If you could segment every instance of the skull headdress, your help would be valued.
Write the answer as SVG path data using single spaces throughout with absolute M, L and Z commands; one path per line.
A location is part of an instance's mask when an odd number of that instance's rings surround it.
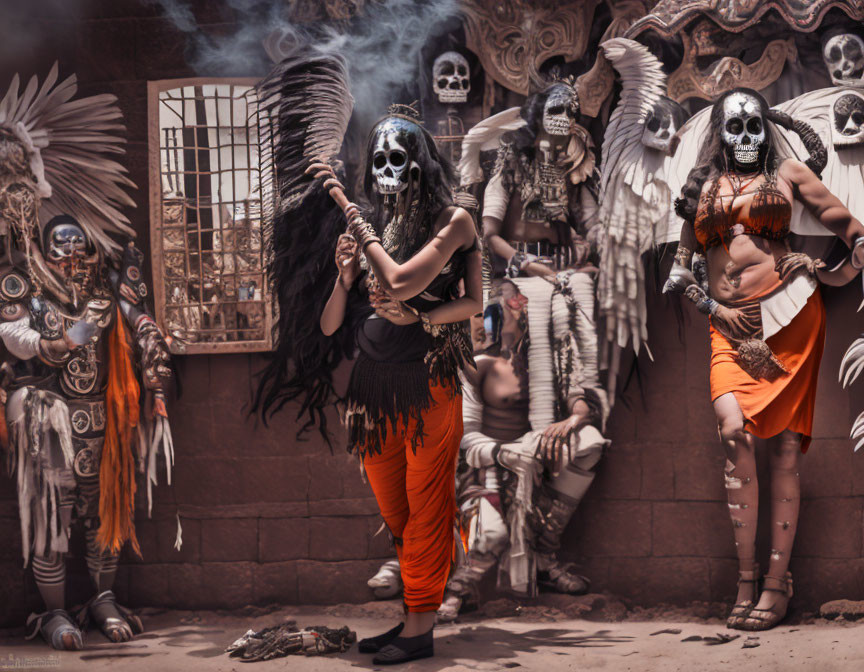
M 754 96 L 743 91 L 734 91 L 723 99 L 721 110 L 722 116 L 721 139 L 729 156 L 739 168 L 754 169 L 759 165 L 761 155 L 766 148 L 766 128 L 760 101 Z
M 833 85 L 864 85 L 864 40 L 856 34 L 850 33 L 834 34 L 825 42 L 823 50 L 823 59 L 830 75 Z
M 579 109 L 578 98 L 575 86 L 569 82 L 562 81 L 554 84 L 546 89 L 542 120 L 544 130 L 551 135 L 568 135 L 572 132 Z
M 441 103 L 447 104 L 467 102 L 467 98 L 471 88 L 470 77 L 470 67 L 466 58 L 457 52 L 453 51 L 448 51 L 438 55 L 433 64 L 433 90 Z
M 412 106 L 394 105 L 387 116 L 376 124 L 369 136 L 364 183 L 366 197 L 375 209 L 373 219 L 391 255 L 398 261 L 406 259 L 421 245 L 425 243 L 432 217 L 445 205 L 452 201 L 450 186 L 454 179 L 452 166 L 439 154 L 433 138 L 423 127 L 419 115 Z

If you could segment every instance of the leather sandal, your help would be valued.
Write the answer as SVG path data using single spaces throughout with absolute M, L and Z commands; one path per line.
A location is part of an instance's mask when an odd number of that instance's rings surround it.
M 750 631 L 762 631 L 771 629 L 781 623 L 788 613 L 788 599 L 786 605 L 781 613 L 772 609 L 753 609 L 740 625 L 739 629 Z M 785 578 L 775 577 L 766 575 L 763 587 L 763 591 L 775 592 L 783 594 L 791 600 L 793 593 L 791 572 L 787 572 Z
M 31 614 L 27 621 L 27 627 L 32 630 L 25 636 L 27 640 L 34 638 L 37 634 L 41 634 L 44 640 L 56 650 L 83 650 L 83 636 L 81 631 L 71 615 L 63 609 L 56 609 L 38 614 Z
M 739 587 L 743 584 L 753 584 L 753 593 L 754 599 L 749 599 L 738 602 L 733 606 L 726 623 L 728 629 L 740 629 L 741 624 L 744 620 L 749 615 L 756 603 L 754 600 L 757 593 L 756 585 L 759 579 L 759 565 L 754 563 L 753 570 L 749 571 L 739 571 L 737 583 Z M 745 578 L 745 574 L 750 574 L 752 578 Z

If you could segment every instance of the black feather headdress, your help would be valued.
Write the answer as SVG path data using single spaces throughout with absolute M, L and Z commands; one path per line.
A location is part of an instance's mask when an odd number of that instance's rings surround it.
M 334 254 L 337 238 L 345 229 L 345 216 L 320 183 L 304 173 L 312 160 L 331 161 L 340 150 L 353 107 L 344 60 L 334 55 L 291 56 L 282 62 L 257 86 L 265 125 L 260 135 L 265 147 L 262 156 L 272 155 L 272 170 L 264 171 L 276 180 L 274 211 L 268 274 L 280 317 L 274 326 L 276 347 L 272 359 L 261 373 L 252 408 L 253 413 L 260 413 L 264 422 L 288 402 L 300 401 L 299 417 L 306 417 L 300 433 L 317 426 L 327 440 L 325 409 L 339 400 L 333 386 L 332 372 L 341 361 L 351 356 L 353 348 L 353 327 L 346 322 L 333 336 L 325 337 L 319 326 L 319 319 L 337 275 Z

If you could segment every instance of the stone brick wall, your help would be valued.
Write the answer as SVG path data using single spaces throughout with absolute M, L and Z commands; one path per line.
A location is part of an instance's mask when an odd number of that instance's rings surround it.
M 253 376 L 264 360 L 251 354 L 177 357 L 183 391 L 170 408 L 177 452 L 174 487 L 157 487 L 153 518 L 148 521 L 139 498 L 137 526 L 143 560 L 125 551 L 116 589 L 121 600 L 131 605 L 194 608 L 231 608 L 247 604 L 360 602 L 371 598 L 364 581 L 391 552 L 384 535 L 373 536 L 380 524 L 371 492 L 337 439 L 334 455 L 316 438 L 297 443 L 293 408 L 288 408 L 266 429 L 245 415 Z M 567 532 L 564 555 L 580 562 L 597 590 L 611 590 L 637 604 L 730 598 L 734 587 L 734 554 L 722 480 L 723 458 L 708 397 L 706 328 L 702 318 L 689 314 L 681 329 L 664 297 L 653 297 L 649 329 L 653 363 L 644 353 L 609 422 L 613 442 L 586 501 Z M 6 44 L 0 46 L 0 86 L 5 87 L 15 72 L 43 77 L 56 59 L 63 75 L 78 73 L 82 93 L 112 92 L 119 97 L 129 131 L 127 165 L 136 184 L 138 208 L 129 214 L 148 251 L 146 81 L 195 75 L 184 65 L 185 36 L 159 17 L 156 8 L 131 0 L 38 1 L 4 8 Z M 847 393 L 835 382 L 838 361 L 862 324 L 855 311 L 859 288 L 826 291 L 830 326 L 817 407 L 816 439 L 801 471 L 805 498 L 792 568 L 801 605 L 811 607 L 831 598 L 864 598 L 864 552 L 862 536 L 864 501 L 864 456 L 854 456 L 846 434 L 859 409 L 864 409 L 864 383 Z M 30 573 L 22 569 L 14 483 L 4 475 L 0 486 L 0 625 L 17 625 L 40 604 Z M 218 2 L 193 1 L 197 18 L 215 32 L 233 30 L 234 14 Z M 73 543 L 69 591 L 73 601 L 89 597 L 81 549 Z M 173 550 L 177 510 L 182 519 L 184 546 L 180 553 Z M 767 477 L 763 450 L 760 475 Z

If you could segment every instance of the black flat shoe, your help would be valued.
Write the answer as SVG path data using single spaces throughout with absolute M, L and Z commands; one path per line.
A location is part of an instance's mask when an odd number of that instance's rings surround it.
M 433 633 L 431 629 L 426 633 L 410 638 L 397 637 L 389 644 L 383 647 L 378 654 L 372 661 L 375 665 L 392 665 L 434 656 L 433 639 Z
M 377 653 L 385 646 L 389 644 L 398 637 L 404 627 L 404 623 L 401 623 L 390 630 L 377 636 L 363 639 L 358 642 L 358 651 L 361 653 Z

